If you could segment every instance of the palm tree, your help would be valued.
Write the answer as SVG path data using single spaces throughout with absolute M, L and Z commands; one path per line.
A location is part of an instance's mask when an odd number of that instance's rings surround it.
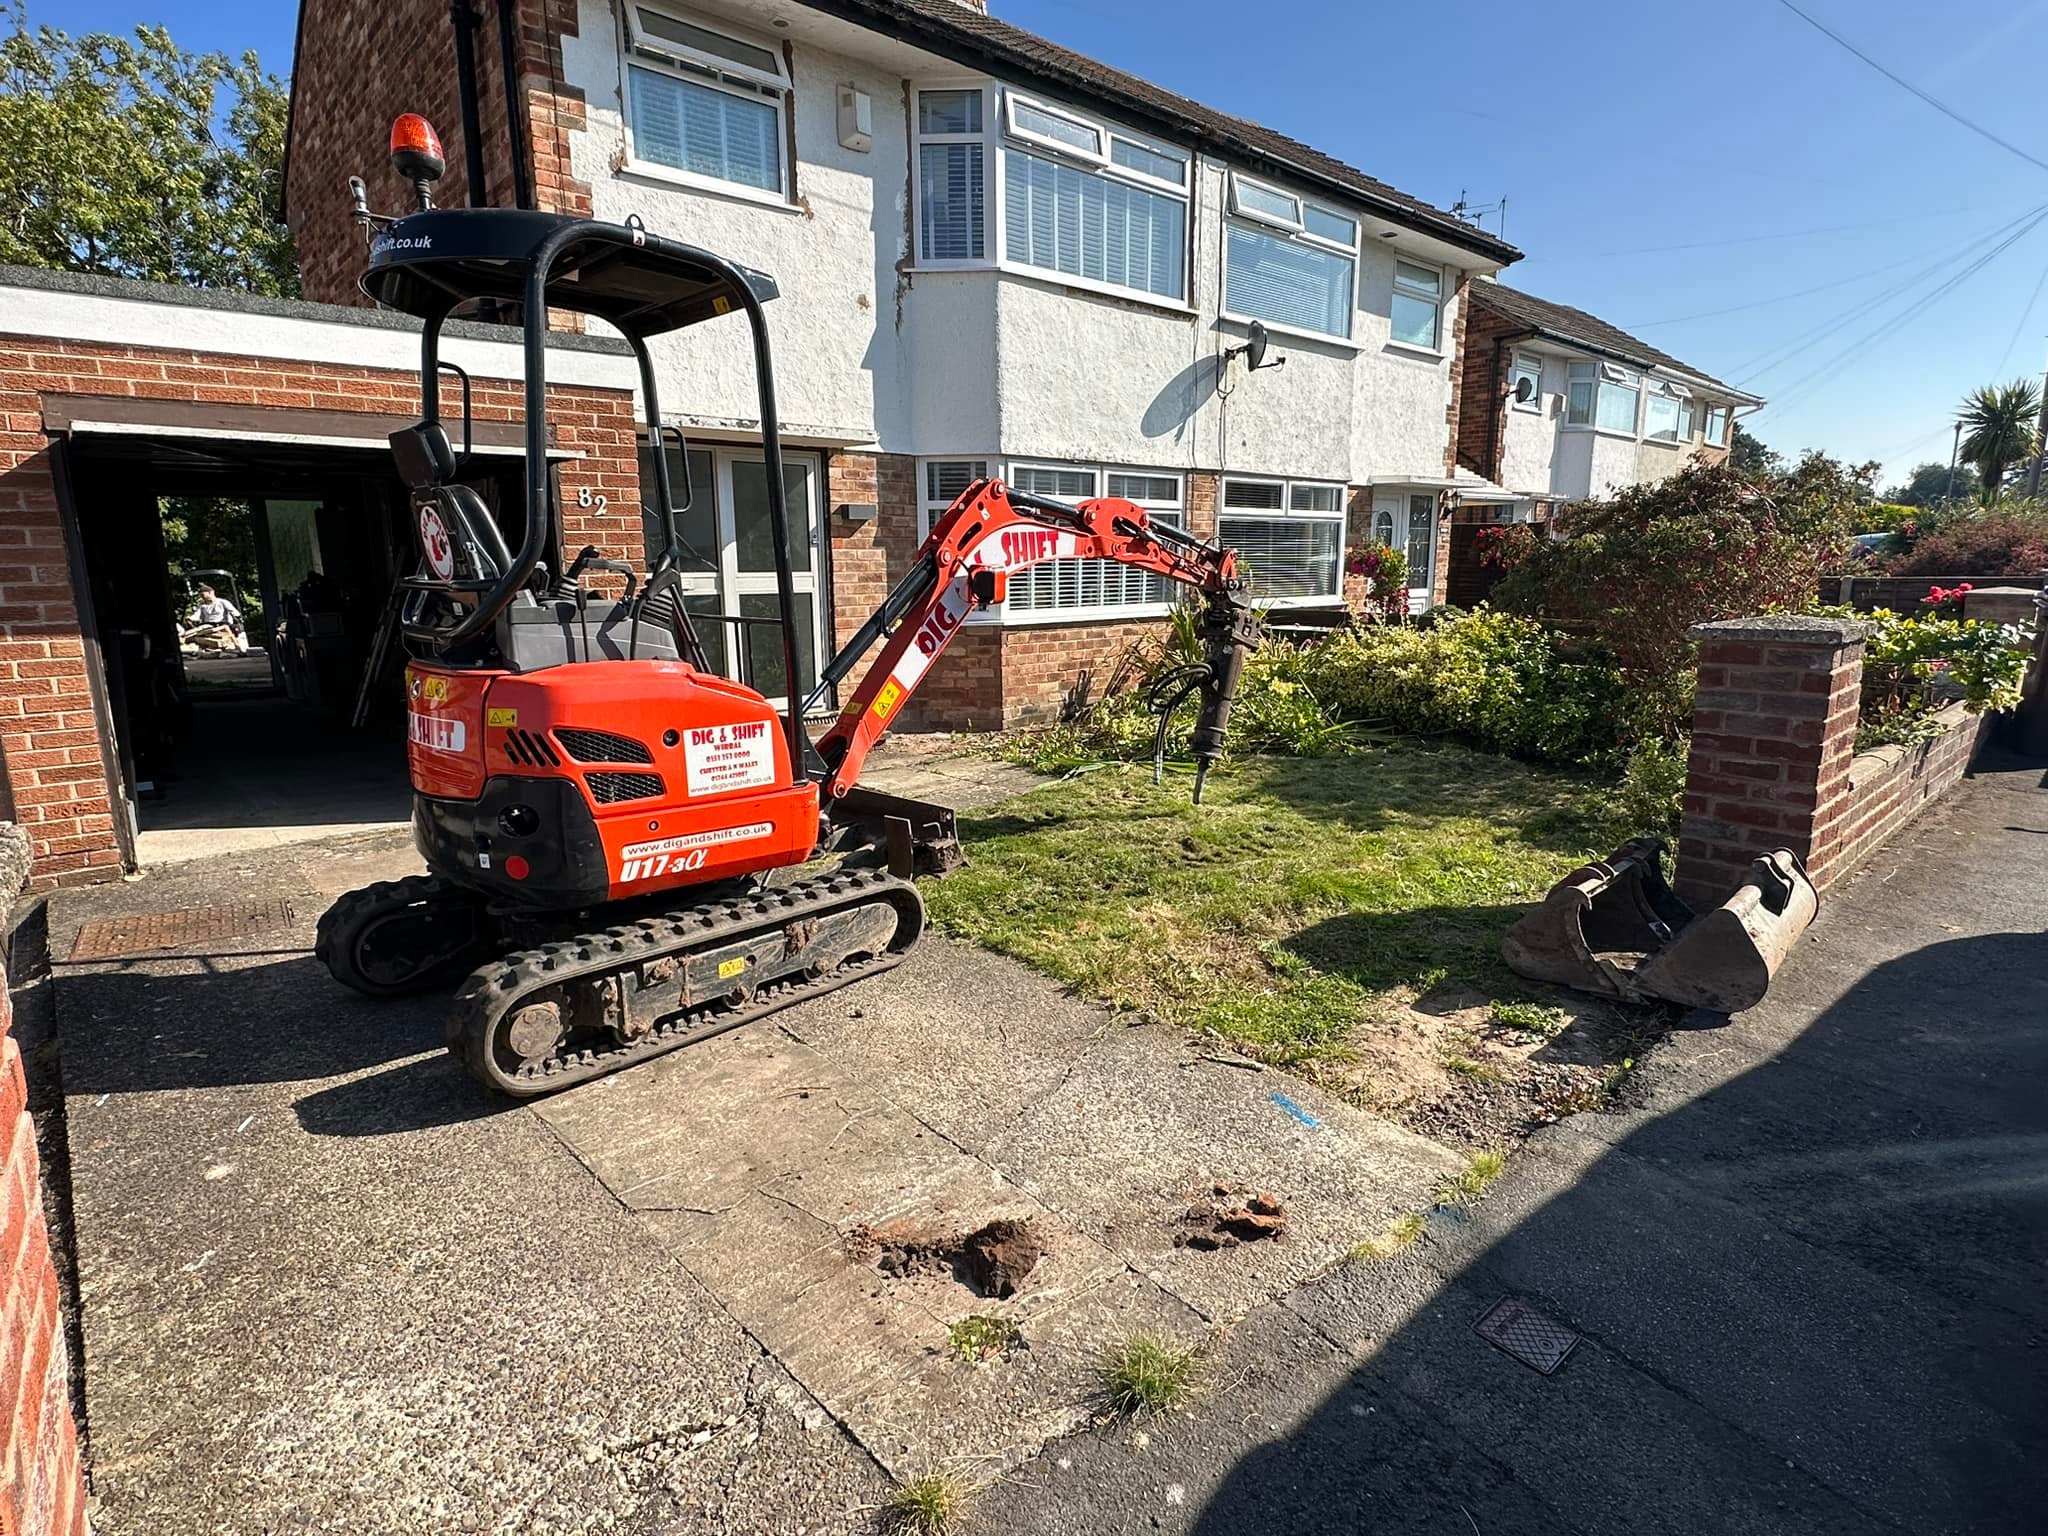
M 2039 447 L 2036 423 L 2041 404 L 2040 390 L 2031 380 L 2018 380 L 2002 386 L 1986 384 L 1965 397 L 1958 419 L 1966 432 L 1960 448 L 1962 458 L 1976 466 L 1980 474 L 1980 499 L 1987 506 L 1995 502 L 2009 466 L 2032 456 Z

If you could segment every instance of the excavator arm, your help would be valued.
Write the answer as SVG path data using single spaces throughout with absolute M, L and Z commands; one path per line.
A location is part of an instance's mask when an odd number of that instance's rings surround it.
M 1199 690 L 1203 705 L 1191 745 L 1198 764 L 1194 797 L 1199 803 L 1203 780 L 1220 755 L 1245 656 L 1260 638 L 1233 552 L 1149 519 L 1143 508 L 1116 497 L 1071 504 L 1019 491 L 995 479 L 972 483 L 933 527 L 910 568 L 880 607 L 824 670 L 812 704 L 850 673 L 879 637 L 888 641 L 817 750 L 826 767 L 824 795 L 834 801 L 854 790 L 866 758 L 974 609 L 1003 601 L 1010 576 L 1049 559 L 1104 558 L 1150 571 L 1202 591 L 1207 598 L 1200 626 L 1204 660 L 1185 669 L 1181 696 Z

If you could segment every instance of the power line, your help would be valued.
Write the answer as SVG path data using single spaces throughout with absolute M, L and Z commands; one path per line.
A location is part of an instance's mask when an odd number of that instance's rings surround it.
M 2044 284 L 2048 284 L 2048 264 L 2044 266 L 2026 305 L 2023 309 L 1992 373 L 1994 380 L 2001 374 L 2041 294 Z
M 1920 260 L 1929 253 L 1923 251 L 1876 268 L 1774 297 L 1702 312 L 1650 322 L 1631 322 L 1623 329 L 1636 330 L 1655 328 L 1749 311 L 1848 286 Z
M 1919 222 L 1927 218 L 1963 214 L 2009 205 L 2004 203 L 1981 203 L 1958 208 L 1907 213 L 1872 220 L 1786 231 L 1649 247 L 1639 247 L 1575 253 L 1581 259 L 1600 259 L 1648 254 L 1661 254 L 1790 240 L 1828 234 L 1882 228 L 1905 222 Z M 1524 266 L 1536 258 L 1528 258 Z
M 1780 4 L 1870 67 L 1958 124 L 2042 170 L 2048 171 L 2048 163 L 1968 118 L 1936 97 L 1905 79 L 1861 49 L 1791 0 L 1779 0 Z

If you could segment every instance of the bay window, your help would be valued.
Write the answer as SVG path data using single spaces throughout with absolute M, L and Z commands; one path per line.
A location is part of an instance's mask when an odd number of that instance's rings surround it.
M 626 92 L 632 156 L 640 161 L 708 180 L 778 195 L 786 193 L 784 126 L 791 84 L 781 51 L 765 40 L 753 42 L 740 33 L 700 24 L 655 6 L 631 4 L 624 8 L 628 45 Z
M 1689 442 L 1696 438 L 1698 427 L 1698 407 L 1695 401 L 1689 398 L 1681 400 L 1679 416 L 1678 437 L 1680 441 Z
M 1676 442 L 1679 437 L 1681 402 L 1676 398 L 1660 393 L 1653 393 L 1645 406 L 1643 434 L 1646 440 Z
M 1641 375 L 1613 364 L 1601 364 L 1594 424 L 1601 429 L 1635 436 L 1638 429 L 1638 414 L 1641 392 Z
M 1573 363 L 1568 366 L 1566 424 L 1573 426 L 1590 426 L 1593 420 L 1595 387 L 1597 368 L 1593 363 Z
M 1729 409 L 1726 405 L 1707 408 L 1705 415 L 1705 440 L 1709 445 L 1717 447 L 1725 446 L 1728 438 Z
M 1127 136 L 1114 128 L 1006 91 L 1002 160 L 1004 261 L 1185 303 L 1190 159 L 1182 152 Z
M 1443 274 L 1439 269 L 1397 260 L 1390 313 L 1392 340 L 1433 351 L 1439 348 L 1443 291 Z
M 916 108 L 918 215 L 918 259 L 923 263 L 978 262 L 985 258 L 986 150 L 983 134 L 984 94 L 979 87 L 918 91 Z
M 1340 485 L 1233 477 L 1224 479 L 1218 525 L 1218 543 L 1238 550 L 1252 596 L 1259 603 L 1280 606 L 1326 603 L 1341 600 L 1344 533 L 1343 489 Z
M 1233 317 L 1258 320 L 1345 339 L 1352 335 L 1358 225 L 1348 215 L 1231 172 L 1230 180 L 1230 219 L 1227 229 L 1224 310 Z

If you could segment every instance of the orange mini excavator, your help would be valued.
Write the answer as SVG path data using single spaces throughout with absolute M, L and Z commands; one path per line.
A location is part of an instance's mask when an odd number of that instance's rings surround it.
M 868 754 L 975 608 L 1003 601 L 1009 577 L 1047 560 L 1113 559 L 1197 588 L 1204 661 L 1186 670 L 1179 697 L 1201 696 L 1192 744 L 1201 775 L 1218 757 L 1255 622 L 1233 556 L 1110 497 L 1073 505 L 983 481 L 941 516 L 883 604 L 799 697 L 791 547 L 765 307 L 773 279 L 637 225 L 506 208 L 434 209 L 439 143 L 422 118 L 393 126 L 392 153 L 419 210 L 395 219 L 371 213 L 354 182 L 357 218 L 371 231 L 364 291 L 422 320 L 422 420 L 391 435 L 420 543 L 417 572 L 400 581 L 389 631 L 403 637 L 415 838 L 430 872 L 342 896 L 321 919 L 317 954 L 342 983 L 373 996 L 458 982 L 447 1043 L 490 1088 L 534 1096 L 638 1063 L 896 964 L 925 926 L 914 878 L 960 861 L 950 811 L 857 786 Z M 754 357 L 779 619 L 692 611 L 649 337 L 702 323 L 747 324 Z M 549 464 L 546 325 L 550 309 L 606 321 L 631 344 L 655 447 L 649 517 L 659 522 L 662 548 L 643 576 L 590 546 L 553 570 L 563 529 Z M 440 409 L 442 323 L 478 312 L 523 329 L 525 505 L 501 516 L 465 481 Z M 724 649 L 769 660 L 783 705 L 711 667 L 697 625 L 771 641 Z M 803 721 L 882 642 L 834 725 L 813 745 Z M 610 572 L 624 593 L 593 592 L 585 576 Z

